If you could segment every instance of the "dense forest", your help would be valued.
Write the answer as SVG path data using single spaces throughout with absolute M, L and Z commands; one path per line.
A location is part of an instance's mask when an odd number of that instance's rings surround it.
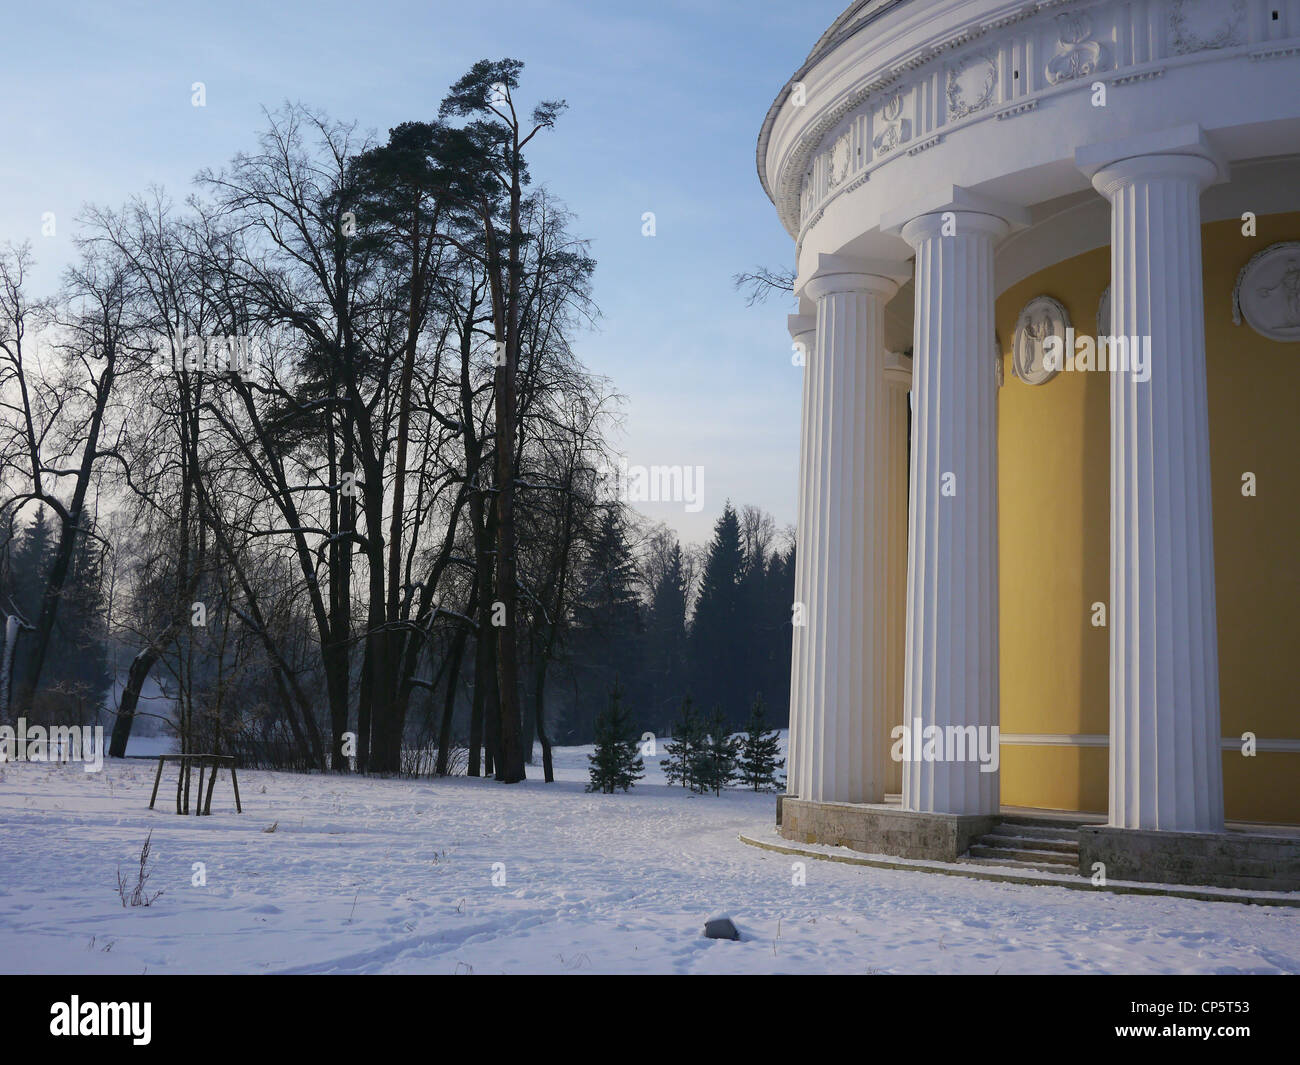
M 596 263 L 559 198 L 530 180 L 526 149 L 562 117 L 562 101 L 520 104 L 522 63 L 481 61 L 451 88 L 435 117 L 401 124 L 380 141 L 298 104 L 270 113 L 252 148 L 218 169 L 203 170 L 182 206 L 154 189 L 118 208 L 86 207 L 80 220 L 76 259 L 51 297 L 31 292 L 31 247 L 0 249 L 0 722 L 101 723 L 112 733 L 111 755 L 124 755 L 133 730 L 176 735 L 181 750 L 237 754 L 244 764 L 333 771 L 494 774 L 506 783 L 522 779 L 537 747 L 550 780 L 550 745 L 589 743 L 615 686 L 636 732 L 666 733 L 687 697 L 740 728 L 760 692 L 777 726 L 787 718 L 794 540 L 758 508 L 725 506 L 708 545 L 683 545 L 666 526 L 650 524 L 611 488 L 621 396 L 575 357 L 574 342 L 599 316 L 590 293 Z

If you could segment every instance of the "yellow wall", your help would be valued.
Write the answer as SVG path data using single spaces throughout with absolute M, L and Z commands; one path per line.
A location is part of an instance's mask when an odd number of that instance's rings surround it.
M 1109 374 L 1062 372 L 1045 385 L 1027 386 L 1012 373 L 1010 349 L 1016 320 L 1029 299 L 1045 293 L 1064 304 L 1077 333 L 1094 333 L 1098 302 L 1109 279 L 1109 248 L 1100 248 L 1057 264 L 1009 288 L 996 302 L 1005 383 L 999 394 L 999 460 L 1001 729 L 1004 733 L 1106 734 L 1108 730 L 1108 629 L 1091 625 L 1092 604 L 1109 600 Z M 1238 272 L 1253 254 L 1274 242 L 1300 239 L 1300 213 L 1260 217 L 1256 238 L 1243 237 L 1239 221 L 1216 222 L 1202 228 L 1223 735 L 1253 731 L 1262 739 L 1300 739 L 1300 480 L 1300 345 L 1272 341 L 1231 320 L 1231 294 Z M 1002 753 L 1003 804 L 1105 812 L 1107 799 L 1107 755 L 1104 747 L 1006 745 Z M 1300 823 L 1300 753 L 1263 753 L 1252 759 L 1224 752 L 1225 811 L 1229 819 Z M 1257 497 L 1241 497 L 1241 474 L 1256 473 Z

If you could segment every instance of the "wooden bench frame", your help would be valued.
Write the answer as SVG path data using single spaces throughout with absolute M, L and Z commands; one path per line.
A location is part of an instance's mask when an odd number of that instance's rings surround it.
M 168 760 L 180 763 L 177 785 L 176 814 L 188 814 L 190 803 L 190 781 L 192 764 L 197 762 L 200 770 L 197 800 L 195 804 L 195 816 L 210 815 L 212 796 L 218 770 L 223 766 L 229 768 L 233 787 L 237 813 L 242 813 L 234 756 L 229 755 L 205 754 L 159 754 L 158 766 L 149 808 L 154 808 L 165 765 Z M 206 797 L 204 793 L 204 774 L 210 768 L 211 772 L 208 778 Z

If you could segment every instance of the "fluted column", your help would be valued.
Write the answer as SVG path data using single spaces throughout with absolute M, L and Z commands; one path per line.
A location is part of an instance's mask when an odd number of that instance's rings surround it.
M 904 694 L 907 584 L 909 395 L 912 375 L 911 360 L 903 355 L 891 353 L 886 359 L 887 413 L 885 468 L 887 479 L 888 512 L 887 557 L 886 707 L 885 734 L 889 749 L 893 746 L 892 729 L 904 722 Z M 886 792 L 896 794 L 902 791 L 902 762 L 891 758 L 886 769 Z
M 800 756 L 803 743 L 802 730 L 807 726 L 807 714 L 802 712 L 802 702 L 799 695 L 803 689 L 806 670 L 807 601 L 804 586 L 803 543 L 797 541 L 794 599 L 790 709 L 786 763 L 786 795 L 798 796 L 800 784 Z M 799 483 L 796 517 L 796 527 L 800 536 L 807 527 L 805 508 L 811 486 L 809 437 L 811 426 L 809 413 L 813 358 L 816 350 L 816 314 L 787 316 L 793 350 L 802 361 L 802 393 Z
M 1215 593 L 1199 197 L 1220 168 L 1201 154 L 1152 154 L 1121 159 L 1094 172 L 1093 183 L 1111 202 L 1111 335 L 1150 339 L 1149 380 L 1134 372 L 1111 373 L 1110 775 L 1109 822 L 1116 827 L 1210 832 L 1224 828 Z
M 804 605 L 805 630 L 795 640 L 791 701 L 792 767 L 798 798 L 819 802 L 880 802 L 883 798 L 888 757 L 886 718 L 888 552 L 888 394 L 884 371 L 883 310 L 904 271 L 900 264 L 867 262 L 823 256 L 818 272 L 802 290 L 817 308 L 816 342 L 806 379 L 796 581 L 797 597 Z
M 977 729 L 962 734 L 988 743 L 999 720 L 997 496 L 995 379 L 993 374 L 994 244 L 1009 228 L 1007 221 L 990 214 L 962 210 L 919 215 L 902 226 L 902 235 L 915 250 L 915 311 L 912 396 L 912 456 L 908 551 L 905 712 L 913 736 L 902 766 L 903 808 L 916 811 L 961 814 L 997 814 L 999 807 L 998 772 L 985 772 L 970 750 L 962 760 L 916 759 L 918 733 L 935 726 L 943 738 L 950 727 Z

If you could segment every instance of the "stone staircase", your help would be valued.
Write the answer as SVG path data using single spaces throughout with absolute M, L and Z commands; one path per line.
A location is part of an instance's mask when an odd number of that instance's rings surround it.
M 1079 875 L 1078 827 L 1088 822 L 1064 819 L 1005 816 L 991 832 L 975 840 L 961 860 L 967 863 L 1023 871 L 1028 870 Z

